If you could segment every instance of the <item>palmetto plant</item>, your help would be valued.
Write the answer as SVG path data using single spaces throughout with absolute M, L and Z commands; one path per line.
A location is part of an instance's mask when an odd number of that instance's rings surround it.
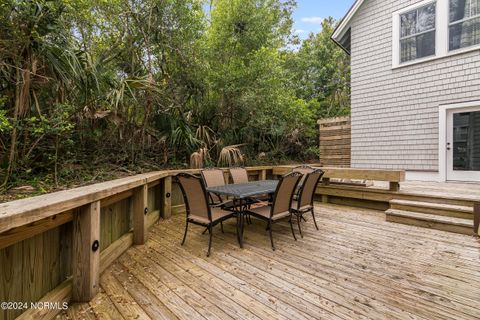
M 202 146 L 196 151 L 191 154 L 190 159 L 190 168 L 203 168 L 206 162 L 211 162 L 211 152 L 218 148 L 222 143 L 222 141 L 216 138 L 215 131 L 206 125 L 202 125 L 197 128 L 195 136 Z M 246 144 L 237 144 L 223 147 L 218 154 L 217 165 L 222 165 L 229 166 L 240 165 L 244 163 L 244 156 L 240 148 Z
M 247 155 L 253 155 L 263 151 L 268 159 L 279 158 L 285 155 L 294 157 L 316 144 L 313 114 L 329 105 L 333 114 L 339 105 L 348 104 L 348 95 L 342 95 L 345 80 L 322 93 L 331 96 L 318 98 L 315 91 L 304 95 L 290 87 L 318 88 L 311 80 L 302 78 L 305 69 L 323 70 L 328 59 L 329 49 L 324 59 L 313 59 L 313 55 L 286 52 L 292 24 L 293 0 L 218 0 L 210 2 L 210 10 L 205 11 L 204 0 L 0 0 L 0 186 L 8 186 L 29 181 L 34 177 L 49 178 L 62 172 L 62 164 L 75 164 L 89 171 L 107 164 L 126 168 L 129 172 L 166 165 L 181 165 L 190 162 L 192 167 L 243 164 Z M 313 43 L 320 49 L 331 40 L 326 36 Z M 292 71 L 285 67 L 286 57 L 292 58 Z M 337 63 L 328 63 L 329 71 L 338 70 Z M 290 79 L 298 72 L 300 79 Z
M 40 104 L 38 98 L 40 92 L 50 92 L 50 106 L 65 102 L 64 89 L 74 83 L 78 86 L 84 83 L 84 73 L 79 57 L 79 52 L 69 33 L 60 22 L 64 7 L 57 2 L 41 0 L 33 1 L 18 1 L 8 0 L 0 5 L 0 16 L 2 37 L 0 38 L 1 56 L 0 62 L 2 74 L 1 85 L 10 94 L 9 98 L 12 103 L 9 109 L 12 121 L 6 173 L 3 180 L 2 187 L 6 186 L 13 171 L 19 155 L 18 144 L 19 137 L 22 136 L 24 143 L 28 141 L 29 130 L 23 130 L 18 124 L 33 111 L 40 117 L 51 112 L 48 108 L 44 109 L 45 104 Z M 26 145 L 23 150 L 27 150 Z
M 242 153 L 240 148 L 246 144 L 235 144 L 237 145 L 232 145 L 223 147 L 219 155 L 218 163 L 219 167 L 223 165 L 231 167 L 230 166 L 242 165 L 244 162 L 244 157 Z

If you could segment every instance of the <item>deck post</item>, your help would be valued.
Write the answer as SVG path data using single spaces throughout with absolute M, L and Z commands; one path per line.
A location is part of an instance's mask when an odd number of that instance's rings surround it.
M 147 200 L 148 194 L 148 185 L 144 184 L 136 189 L 133 194 L 133 218 L 132 216 L 133 224 L 133 233 L 134 237 L 133 241 L 135 245 L 140 245 L 145 243 L 146 235 L 146 215 L 148 212 L 148 204 Z
M 262 171 L 261 169 L 260 176 L 260 180 L 266 180 L 267 176 L 266 174 L 266 170 L 264 168 Z
M 169 176 L 163 179 L 163 184 L 162 191 L 163 189 L 162 205 L 162 218 L 166 219 L 170 217 L 171 215 L 171 205 L 172 185 L 172 178 L 173 177 Z
M 392 191 L 398 192 L 400 190 L 400 186 L 399 182 L 394 181 L 390 181 L 389 184 L 389 190 Z
M 474 203 L 474 233 L 478 236 L 480 236 L 480 202 L 478 203 Z
M 225 183 L 228 184 L 229 184 L 230 180 L 230 175 L 229 171 L 224 171 L 223 174 Z
M 88 302 L 95 296 L 99 289 L 100 251 L 100 247 L 99 243 L 100 239 L 100 201 L 96 201 L 79 208 L 74 216 L 73 225 L 73 242 L 72 271 L 73 279 L 72 300 L 78 302 Z

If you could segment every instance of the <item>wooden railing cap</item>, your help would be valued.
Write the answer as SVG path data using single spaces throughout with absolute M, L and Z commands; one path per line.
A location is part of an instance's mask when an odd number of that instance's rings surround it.
M 24 199 L 16 200 L 0 204 L 0 234 L 13 228 L 28 224 L 70 210 L 77 208 L 90 203 L 104 199 L 129 190 L 145 184 L 151 183 L 163 178 L 174 175 L 180 172 L 200 173 L 200 169 L 180 169 L 176 170 L 168 170 L 151 172 L 100 183 L 56 192 Z M 272 166 L 264 166 L 260 167 L 248 167 L 247 170 L 267 170 L 272 169 Z M 224 169 L 226 173 L 229 169 Z

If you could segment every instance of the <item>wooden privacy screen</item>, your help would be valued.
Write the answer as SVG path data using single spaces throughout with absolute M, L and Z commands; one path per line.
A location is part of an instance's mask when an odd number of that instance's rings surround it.
M 351 126 L 350 117 L 337 117 L 335 118 L 323 119 L 318 121 L 320 134 L 320 162 L 322 166 L 346 167 L 350 167 L 351 163 Z

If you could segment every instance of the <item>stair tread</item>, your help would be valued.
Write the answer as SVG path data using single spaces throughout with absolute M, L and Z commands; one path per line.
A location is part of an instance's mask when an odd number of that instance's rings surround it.
M 387 215 L 398 216 L 408 218 L 412 218 L 420 220 L 433 222 L 449 224 L 468 227 L 472 227 L 474 222 L 470 219 L 467 219 L 452 217 L 437 215 L 432 215 L 432 214 L 416 212 L 396 209 L 388 209 L 386 212 Z
M 394 204 L 408 206 L 412 206 L 428 208 L 443 210 L 447 210 L 456 211 L 473 214 L 473 207 L 457 205 L 428 202 L 397 199 L 392 199 L 391 201 L 390 199 L 390 204 Z

